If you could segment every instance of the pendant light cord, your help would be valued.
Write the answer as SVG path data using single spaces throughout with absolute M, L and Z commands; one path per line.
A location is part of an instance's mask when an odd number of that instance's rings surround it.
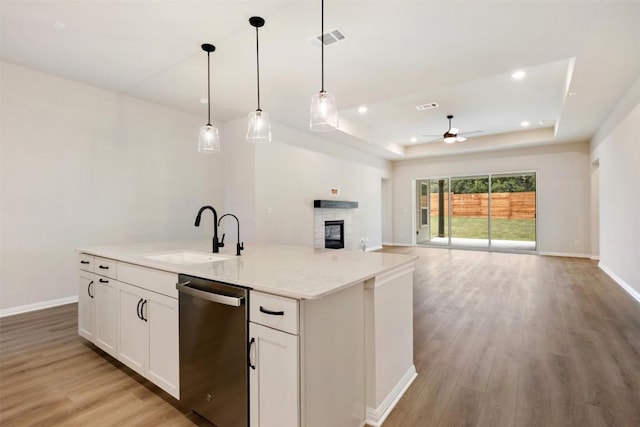
M 258 27 L 256 27 L 256 53 L 257 75 L 257 100 L 258 102 L 257 111 L 261 111 L 260 104 L 260 79 L 259 58 L 259 42 Z
M 207 125 L 211 127 L 211 122 L 210 118 L 211 114 L 210 115 L 211 110 L 210 89 L 210 52 L 207 52 L 208 72 L 208 103 L 207 101 L 208 109 L 208 121 Z
M 321 92 L 324 92 L 324 0 L 321 0 L 321 55 Z

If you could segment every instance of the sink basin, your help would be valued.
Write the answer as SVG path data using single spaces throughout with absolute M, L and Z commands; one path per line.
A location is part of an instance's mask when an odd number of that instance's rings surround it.
M 230 257 L 211 253 L 196 252 L 190 251 L 178 251 L 174 252 L 160 254 L 147 256 L 145 258 L 152 260 L 184 265 L 196 264 L 200 264 L 223 261 L 231 258 Z

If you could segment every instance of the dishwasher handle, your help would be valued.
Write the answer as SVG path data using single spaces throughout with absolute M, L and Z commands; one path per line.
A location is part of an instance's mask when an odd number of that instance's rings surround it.
M 245 297 L 235 297 L 229 296 L 208 292 L 193 288 L 188 286 L 192 282 L 187 281 L 185 282 L 181 282 L 176 284 L 176 289 L 180 292 L 196 297 L 201 298 L 213 302 L 236 307 L 240 307 L 243 303 Z

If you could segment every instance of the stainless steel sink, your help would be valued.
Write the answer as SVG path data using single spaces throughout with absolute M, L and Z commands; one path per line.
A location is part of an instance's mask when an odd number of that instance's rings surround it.
M 186 265 L 200 264 L 224 261 L 230 259 L 230 256 L 209 253 L 190 251 L 174 251 L 172 252 L 146 256 L 144 257 L 147 259 L 175 264 Z

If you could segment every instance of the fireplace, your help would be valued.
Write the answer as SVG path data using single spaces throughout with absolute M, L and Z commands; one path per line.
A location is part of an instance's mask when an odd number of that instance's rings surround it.
M 333 220 L 331 221 L 325 221 L 324 235 L 325 237 L 325 248 L 340 249 L 344 248 L 344 220 Z

